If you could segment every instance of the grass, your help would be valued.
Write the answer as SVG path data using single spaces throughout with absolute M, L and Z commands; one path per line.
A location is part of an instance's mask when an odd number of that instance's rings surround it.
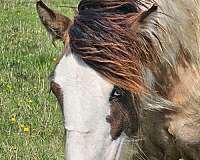
M 56 160 L 64 159 L 63 148 L 64 150 L 62 115 L 59 107 L 53 95 L 49 94 L 48 76 L 55 66 L 55 59 L 58 57 L 62 47 L 62 43 L 58 44 L 58 48 L 54 48 L 40 22 L 35 9 L 35 2 L 28 0 L 0 0 L 0 82 L 0 160 Z M 56 9 L 68 16 L 73 17 L 73 11 L 64 7 L 58 7 L 65 4 L 70 5 L 76 5 L 78 0 L 46 0 L 45 2 L 52 8 Z

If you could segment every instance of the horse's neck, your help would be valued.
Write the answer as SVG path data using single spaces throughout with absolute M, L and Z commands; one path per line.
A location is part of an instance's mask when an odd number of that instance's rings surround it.
M 196 0 L 167 0 L 155 0 L 162 8 L 161 12 L 167 13 L 168 17 L 164 14 L 153 15 L 155 21 L 157 20 L 160 25 L 164 27 L 164 30 L 160 30 L 149 25 L 146 30 L 150 35 L 152 30 L 153 30 L 157 37 L 154 39 L 154 43 L 158 51 L 160 62 L 149 67 L 149 65 L 145 71 L 145 79 L 148 86 L 149 86 L 156 91 L 151 94 L 156 94 L 157 97 L 153 96 L 149 99 L 145 99 L 141 102 L 145 104 L 142 106 L 152 110 L 151 111 L 145 110 L 144 114 L 148 114 L 142 118 L 145 118 L 143 127 L 145 137 L 158 146 L 167 147 L 165 154 L 169 153 L 170 156 L 175 156 L 175 158 L 168 158 L 171 159 L 177 159 L 176 156 L 178 156 L 174 147 L 174 141 L 170 139 L 172 134 L 174 136 L 181 152 L 189 154 L 197 159 L 199 158 L 199 152 L 195 155 L 197 148 L 200 150 L 199 146 L 200 142 L 200 122 L 199 118 L 200 112 L 200 71 L 199 67 L 200 61 L 200 9 L 199 11 L 200 5 Z M 166 105 L 171 104 L 173 108 L 177 109 L 178 112 L 162 112 L 152 112 L 153 110 L 162 109 L 162 104 Z M 153 154 L 153 148 L 146 143 L 147 146 Z M 186 146 L 190 146 L 192 148 L 187 148 Z M 152 22 L 151 16 L 149 20 Z M 166 131 L 168 130 L 171 134 L 171 135 Z M 167 142 L 166 145 L 163 139 Z M 169 140 L 166 140 L 167 136 Z M 170 154 L 174 151 L 174 154 Z M 156 107 L 157 105 L 161 106 Z
M 157 148 L 155 150 L 154 146 L 159 146 L 160 148 L 164 148 L 164 154 L 170 159 L 176 159 L 180 156 L 177 150 L 176 145 L 183 154 L 190 154 L 187 156 L 193 156 L 195 160 L 199 158 L 200 145 L 200 117 L 199 119 L 200 111 L 200 72 L 196 68 L 191 66 L 187 67 L 181 65 L 177 66 L 176 75 L 171 75 L 170 71 L 166 72 L 161 72 L 163 73 L 161 77 L 155 77 L 148 71 L 148 79 L 155 83 L 148 84 L 153 87 L 157 82 L 155 81 L 160 81 L 159 87 L 163 89 L 165 94 L 156 88 L 155 89 L 157 94 L 155 100 L 153 98 L 156 96 L 152 96 L 151 100 L 145 99 L 143 103 L 143 108 L 148 108 L 144 112 L 142 118 L 142 128 L 144 137 L 152 143 L 145 143 L 144 145 L 150 153 L 156 153 L 162 152 Z M 165 108 L 168 109 L 173 108 L 177 110 L 177 112 L 173 112 L 165 110 Z M 176 143 L 173 142 L 172 134 L 175 140 L 176 138 Z M 161 113 L 156 111 L 161 109 Z M 171 107 L 166 105 L 170 105 L 171 103 Z M 154 113 L 152 110 L 156 110 Z M 148 155 L 151 157 L 152 155 Z M 164 97 L 164 99 L 161 98 Z
M 193 72 L 195 69 L 199 71 L 200 57 L 200 9 L 200 3 L 195 0 L 188 1 L 188 0 L 176 1 L 172 0 L 155 0 L 160 7 L 160 11 L 158 13 L 154 13 L 147 23 L 150 24 L 154 21 L 159 23 L 159 25 L 164 29 L 159 29 L 149 25 L 146 27 L 144 27 L 149 34 L 155 33 L 157 37 L 152 41 L 155 47 L 160 61 L 155 64 L 153 59 L 150 67 L 155 77 L 156 85 L 156 89 L 161 96 L 168 98 L 173 91 L 171 91 L 178 83 L 183 84 L 186 74 Z M 191 75 L 189 76 L 195 77 L 195 75 Z M 152 38 L 156 37 L 152 35 Z
M 177 144 L 180 145 L 182 152 L 188 156 L 193 157 L 193 159 L 199 159 L 200 143 L 200 117 L 199 119 L 200 111 L 200 75 L 199 71 L 195 68 L 186 68 L 188 69 L 179 68 L 178 71 L 178 75 L 179 73 L 180 80 L 175 83 L 173 88 L 169 93 L 169 98 L 175 105 L 178 112 L 177 113 L 170 116 L 171 120 L 169 124 L 169 132 L 176 137 Z
M 200 71 L 200 66 L 199 68 L 200 60 L 200 11 L 198 8 L 200 4 L 196 0 L 189 1 L 185 0 L 181 1 L 175 0 L 177 1 L 168 0 L 170 1 L 157 0 L 163 8 L 168 14 L 174 18 L 170 19 L 164 18 L 160 21 L 161 25 L 166 26 L 167 31 L 166 33 L 158 32 L 158 37 L 164 46 L 162 48 L 159 52 L 160 56 L 164 60 L 158 65 L 158 68 L 153 68 L 152 70 L 155 76 L 155 90 L 163 97 L 174 104 L 175 109 L 177 109 L 178 113 L 170 115 L 169 128 L 169 132 L 176 138 L 177 144 L 181 146 L 181 151 L 186 153 L 190 156 L 197 159 L 199 158 L 199 153 L 195 154 L 195 150 L 200 149 L 199 145 L 200 141 L 200 129 L 199 127 L 200 123 L 199 119 L 200 111 Z M 189 148 L 183 146 L 185 146 L 192 146 Z M 168 2 L 167 6 L 163 5 Z M 171 10 L 169 9 L 171 4 Z
M 162 13 L 157 13 L 156 17 L 155 15 L 155 20 L 157 20 L 162 27 L 163 25 L 163 30 L 154 31 L 158 33 L 157 34 L 158 38 L 162 44 L 162 47 L 160 53 L 160 57 L 163 57 L 163 61 L 167 60 L 170 65 L 175 65 L 178 54 L 187 53 L 193 61 L 195 61 L 200 57 L 199 53 L 200 49 L 200 24 L 199 26 L 200 20 L 200 3 L 195 0 L 189 0 L 191 1 L 185 0 L 167 0 L 169 1 L 163 0 L 156 0 L 160 7 L 160 12 Z M 161 46 L 158 43 L 157 46 Z

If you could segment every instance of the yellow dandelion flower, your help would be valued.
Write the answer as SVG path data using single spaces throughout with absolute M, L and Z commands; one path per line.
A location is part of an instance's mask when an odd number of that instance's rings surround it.
M 16 121 L 16 116 L 13 116 L 13 118 L 12 116 L 10 120 L 12 124 L 16 124 L 17 120 Z
M 56 62 L 57 60 L 57 58 L 53 58 L 53 61 Z
M 24 127 L 23 130 L 25 133 L 29 133 L 30 131 L 31 130 L 27 127 Z

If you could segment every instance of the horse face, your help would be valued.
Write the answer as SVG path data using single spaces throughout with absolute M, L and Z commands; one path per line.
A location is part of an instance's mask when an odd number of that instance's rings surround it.
M 53 91 L 62 105 L 63 105 L 64 120 L 65 128 L 67 132 L 66 136 L 65 157 L 69 160 L 95 160 L 100 160 L 104 159 L 109 160 L 117 159 L 117 154 L 123 141 L 123 137 L 119 135 L 121 135 L 122 127 L 115 124 L 115 128 L 112 124 L 116 122 L 113 116 L 110 101 L 113 101 L 114 96 L 119 96 L 120 93 L 113 91 L 114 86 L 112 84 L 105 80 L 92 69 L 86 65 L 83 61 L 71 53 L 68 53 L 68 55 L 63 57 L 60 62 L 56 67 L 53 79 L 51 81 Z M 122 122 L 118 122 L 123 126 Z
M 133 97 L 132 94 L 120 88 L 115 86 L 103 78 L 74 54 L 70 52 L 63 56 L 57 66 L 52 77 L 50 79 L 51 89 L 57 98 L 62 108 L 64 117 L 64 123 L 66 131 L 65 156 L 67 160 L 80 160 L 78 159 L 87 160 L 114 160 L 119 159 L 123 142 L 125 138 L 125 134 L 130 137 L 136 133 L 138 120 L 134 105 Z

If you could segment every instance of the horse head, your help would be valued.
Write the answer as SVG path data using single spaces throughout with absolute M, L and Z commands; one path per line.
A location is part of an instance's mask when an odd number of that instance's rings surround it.
M 176 70 L 179 68 L 189 66 L 195 58 L 191 56 L 196 54 L 194 47 L 188 45 L 186 37 L 191 37 L 195 30 L 196 24 L 189 28 L 193 31 L 182 34 L 181 30 L 189 27 L 181 17 L 179 22 L 183 25 L 179 27 L 173 18 L 164 12 L 170 13 L 170 7 L 174 7 L 174 11 L 180 17 L 180 13 L 186 13 L 184 6 L 180 12 L 178 12 L 181 5 L 177 2 L 171 1 L 159 1 L 160 6 L 152 0 L 118 0 L 81 0 L 78 8 L 78 12 L 73 22 L 65 16 L 49 8 L 41 1 L 37 1 L 37 10 L 42 23 L 54 39 L 61 39 L 65 45 L 63 54 L 50 79 L 51 88 L 58 100 L 62 108 L 66 133 L 65 152 L 65 158 L 69 160 L 113 160 L 124 159 L 122 152 L 126 145 L 127 138 L 135 141 L 141 134 L 142 140 L 141 145 L 145 151 L 143 152 L 139 148 L 139 152 L 143 154 L 143 159 L 157 159 L 161 160 L 165 159 L 174 160 L 181 158 L 181 153 L 177 149 L 173 136 L 177 137 L 174 125 L 177 115 L 175 100 L 169 98 L 171 93 L 179 93 L 172 89 L 175 84 L 181 83 L 182 75 Z M 197 44 L 195 40 L 190 38 L 194 45 Z M 173 130 L 170 130 L 170 125 L 173 125 Z

